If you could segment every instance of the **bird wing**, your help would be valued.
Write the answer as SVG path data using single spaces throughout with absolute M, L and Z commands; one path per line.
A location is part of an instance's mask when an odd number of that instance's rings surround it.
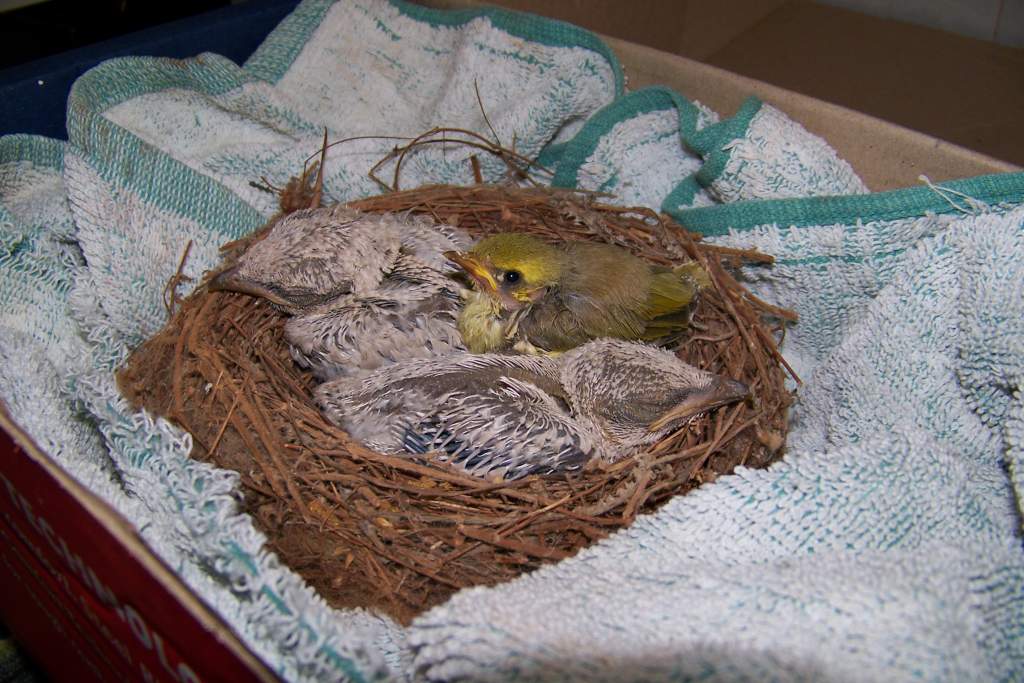
M 700 287 L 708 283 L 707 276 L 697 263 L 690 262 L 671 269 L 651 264 L 621 249 L 608 245 L 580 243 L 569 248 L 568 255 L 575 266 L 568 270 L 560 298 L 565 308 L 572 312 L 578 325 L 592 338 L 609 337 L 650 341 L 664 338 L 687 328 L 691 318 L 692 306 Z
M 649 292 L 643 311 L 643 316 L 646 320 L 644 334 L 641 338 L 647 340 L 654 340 L 689 327 L 693 305 L 696 299 L 700 284 L 686 263 L 680 268 L 672 269 L 653 267 Z
M 410 415 L 404 424 L 399 426 L 403 446 L 412 453 L 442 452 L 441 460 L 478 477 L 514 479 L 533 474 L 547 474 L 577 470 L 591 458 L 597 445 L 592 435 L 570 416 L 565 406 L 533 384 L 503 376 L 496 386 L 483 393 L 450 395 L 443 405 L 421 410 Z
M 519 334 L 536 347 L 549 351 L 560 351 L 576 347 L 588 341 L 591 337 L 584 323 L 574 309 L 570 306 L 556 293 L 551 293 L 542 301 L 534 305 L 521 316 L 518 328 Z
M 536 303 L 520 325 L 521 330 L 532 344 L 548 350 L 567 350 L 594 338 L 609 337 L 632 339 L 640 337 L 645 329 L 644 313 L 651 274 L 647 263 L 617 247 L 584 242 L 574 242 L 566 247 L 564 273 L 558 287 Z
M 573 273 L 560 289 L 534 306 L 521 328 L 532 344 L 548 350 L 563 350 L 575 347 L 591 339 L 607 337 L 648 341 L 663 339 L 686 329 L 689 325 L 698 287 L 690 277 L 677 271 L 649 265 L 638 260 L 623 260 L 616 264 L 606 263 L 584 272 Z
M 570 414 L 557 379 L 557 363 L 550 358 L 491 354 L 460 354 L 446 358 L 416 359 L 386 367 L 357 380 L 349 378 L 322 383 L 316 390 L 317 403 L 327 418 L 370 446 L 393 452 L 442 452 L 441 459 L 475 476 L 515 478 L 529 474 L 562 471 L 581 467 L 602 445 L 589 427 L 582 426 Z

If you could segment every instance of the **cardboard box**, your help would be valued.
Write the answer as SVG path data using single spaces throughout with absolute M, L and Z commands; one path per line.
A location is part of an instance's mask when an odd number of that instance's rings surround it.
M 704 61 L 782 6 L 787 5 L 787 0 L 721 0 L 711 3 L 694 0 L 578 0 L 489 0 L 485 3 L 471 0 L 455 0 L 450 6 L 490 4 L 570 22 L 603 35 L 650 47 L 669 53 Z M 443 6 L 432 0 L 420 0 L 420 4 Z
M 149 551 L 131 524 L 70 477 L 1 410 L 0 425 L 9 437 L 0 438 L 0 578 L 8 588 L 0 592 L 0 616 L 55 680 L 253 681 L 273 681 L 275 677 L 241 642 L 235 634 Z M 921 173 L 937 180 L 1014 170 L 1013 166 L 929 136 L 883 122 L 866 115 L 688 59 L 616 39 L 607 40 L 625 67 L 631 87 L 665 84 L 728 115 L 748 96 L 754 94 L 778 107 L 832 143 L 876 191 L 917 184 Z M 428 4 L 441 7 L 466 6 L 465 2 L 434 0 Z
M 7 589 L 0 591 L 0 616 L 27 650 L 55 681 L 164 681 L 187 683 L 202 681 L 272 681 L 277 679 L 187 587 L 144 544 L 131 524 L 68 475 L 0 410 L 0 468 L 0 581 Z

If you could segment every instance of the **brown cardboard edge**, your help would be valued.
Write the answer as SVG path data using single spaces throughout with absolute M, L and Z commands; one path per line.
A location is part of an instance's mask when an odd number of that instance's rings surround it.
M 77 481 L 40 448 L 33 440 L 10 416 L 5 402 L 0 398 L 0 426 L 23 452 L 57 481 L 60 487 L 82 505 L 85 510 L 100 522 L 134 559 L 138 561 L 153 578 L 184 606 L 197 622 L 247 666 L 258 679 L 267 683 L 279 683 L 280 679 L 254 654 L 242 642 L 234 630 L 194 593 L 185 583 L 146 546 L 131 524 L 112 507 Z

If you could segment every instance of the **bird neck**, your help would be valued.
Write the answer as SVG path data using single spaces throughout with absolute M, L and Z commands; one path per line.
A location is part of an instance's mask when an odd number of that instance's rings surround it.
M 457 319 L 457 327 L 468 350 L 473 353 L 483 353 L 501 350 L 507 343 L 506 329 L 507 323 L 502 317 L 500 305 L 489 295 L 476 291 L 470 291 L 467 295 L 466 301 Z

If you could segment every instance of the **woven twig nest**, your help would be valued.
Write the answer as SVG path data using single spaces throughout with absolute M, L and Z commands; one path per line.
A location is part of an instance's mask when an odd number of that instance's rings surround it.
M 369 450 L 323 418 L 312 401 L 313 378 L 292 362 L 282 335 L 283 315 L 259 298 L 199 288 L 180 304 L 165 329 L 137 350 L 120 376 L 122 390 L 138 404 L 179 424 L 194 436 L 193 457 L 240 472 L 246 506 L 280 558 L 309 581 L 331 605 L 375 607 L 404 622 L 463 587 L 500 583 L 546 563 L 566 558 L 666 501 L 741 465 L 761 468 L 781 456 L 790 401 L 776 342 L 790 314 L 755 299 L 730 274 L 742 261 L 771 262 L 761 254 L 710 247 L 654 212 L 600 204 L 598 196 L 570 191 L 480 185 L 469 187 L 432 187 L 358 200 L 350 205 L 368 212 L 419 212 L 461 227 L 475 237 L 499 231 L 527 231 L 555 241 L 587 239 L 616 243 L 660 265 L 696 258 L 710 274 L 714 286 L 699 299 L 690 335 L 677 347 L 680 357 L 694 365 L 748 383 L 754 400 L 721 408 L 699 418 L 641 453 L 610 465 L 593 464 L 580 473 L 495 483 L 471 478 L 427 457 L 383 455 Z M 286 210 L 303 204 L 288 194 L 281 199 Z M 228 246 L 235 255 L 246 246 L 245 240 Z

